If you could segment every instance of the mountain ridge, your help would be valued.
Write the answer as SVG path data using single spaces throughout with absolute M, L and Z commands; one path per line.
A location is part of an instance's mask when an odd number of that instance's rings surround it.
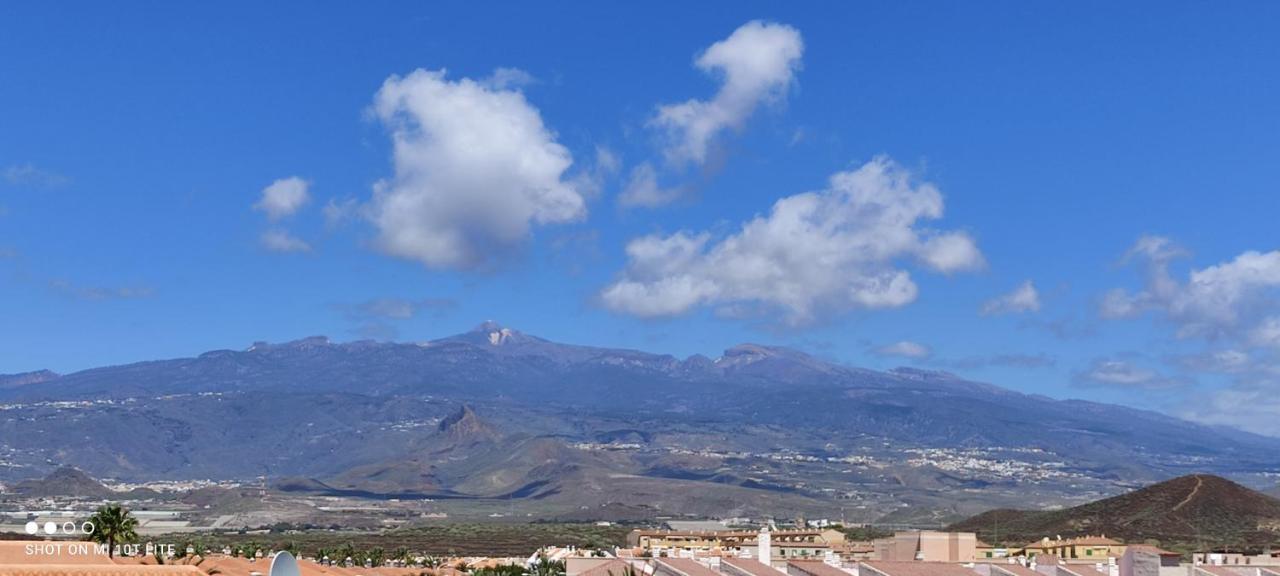
M 574 495 L 640 506 L 640 497 L 678 484 L 730 509 L 733 502 L 714 496 L 731 489 L 745 498 L 813 509 L 846 493 L 871 501 L 866 510 L 892 510 L 896 498 L 939 509 L 951 506 L 945 495 L 951 487 L 982 487 L 971 503 L 945 513 L 955 517 L 1032 496 L 1046 503 L 1074 504 L 1087 494 L 1107 495 L 1131 485 L 1198 471 L 1261 478 L 1280 458 L 1280 440 L 1227 432 L 1153 412 L 1079 400 L 1054 400 L 934 371 L 903 369 L 883 372 L 835 364 L 789 349 L 752 344 L 734 346 L 717 359 L 557 343 L 494 324 L 424 343 L 335 342 L 320 336 L 190 357 L 97 368 L 60 376 L 45 385 L 0 389 L 0 400 L 18 420 L 0 420 L 0 445 L 14 455 L 15 467 L 0 469 L 0 481 L 28 479 L 61 464 L 75 465 L 98 476 L 127 480 L 207 478 L 303 478 L 297 485 L 385 494 L 471 491 L 469 498 L 513 494 L 569 499 Z M 561 462 L 534 462 L 517 457 L 521 446 Z M 86 438 L 70 445 L 58 438 Z

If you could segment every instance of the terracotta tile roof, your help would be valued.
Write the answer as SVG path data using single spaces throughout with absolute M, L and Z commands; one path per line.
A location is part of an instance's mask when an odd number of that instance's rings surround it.
M 27 564 L 19 565 L 0 566 L 0 576 L 207 576 L 205 572 L 191 566 L 159 566 L 102 564 L 98 565 L 86 564 L 75 565 L 69 564 Z
M 1205 574 L 1213 576 L 1252 576 L 1254 572 L 1251 567 L 1241 566 L 1242 570 L 1236 569 L 1232 567 L 1216 565 L 1200 565 L 1195 567 L 1198 574 Z
M 242 558 L 219 555 L 211 555 L 207 557 L 191 557 L 170 561 L 174 564 L 199 566 L 201 576 L 214 569 L 223 576 L 246 576 L 253 572 L 268 574 L 270 567 L 270 559 L 265 558 L 252 561 Z M 419 576 L 425 569 L 384 567 L 376 568 L 346 568 L 338 566 L 324 566 L 309 560 L 299 560 L 298 564 L 302 576 Z M 449 570 L 438 569 L 434 571 L 439 574 L 451 572 Z
M 625 576 L 631 567 L 631 564 L 623 560 L 612 559 L 590 568 L 579 573 L 578 576 Z M 640 574 L 640 570 L 635 570 L 636 575 Z
M 1061 563 L 1057 565 L 1059 569 L 1078 576 L 1110 576 L 1109 572 L 1105 572 L 1098 570 L 1093 564 L 1073 564 Z
M 873 571 L 889 576 L 976 576 L 976 571 L 959 564 L 940 562 L 908 561 L 867 561 L 860 564 L 864 567 L 868 567 Z M 863 572 L 861 576 L 868 576 Z
M 794 568 L 812 576 L 851 576 L 851 573 L 831 565 L 823 561 L 789 561 L 787 564 L 788 568 Z
M 1038 572 L 1030 568 L 1017 563 L 987 563 L 991 568 L 993 576 L 1004 574 L 1011 576 L 1043 576 Z
M 783 574 L 781 570 L 776 569 L 757 560 L 748 558 L 722 558 L 722 571 L 726 564 L 739 571 L 752 576 L 780 576 Z
M 865 541 L 850 541 L 841 546 L 836 546 L 837 551 L 854 552 L 874 552 L 875 547 L 873 542 Z
M 660 565 L 672 571 L 685 576 L 720 576 L 719 574 L 696 560 L 685 558 L 659 558 L 654 561 Z
M 1173 552 L 1159 548 L 1155 546 L 1143 544 L 1136 544 L 1134 545 L 1128 545 L 1127 550 L 1138 552 L 1143 552 L 1155 554 L 1162 556 L 1181 556 L 1181 553 Z

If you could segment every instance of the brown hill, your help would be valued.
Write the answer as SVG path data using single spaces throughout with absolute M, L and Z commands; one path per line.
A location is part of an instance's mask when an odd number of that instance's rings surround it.
M 15 493 L 28 497 L 67 497 L 101 499 L 111 498 L 117 494 L 105 486 L 78 469 L 71 467 L 62 467 L 55 470 L 43 479 L 20 482 L 12 488 Z
M 977 532 L 984 541 L 1018 544 L 1058 535 L 1065 537 L 1092 534 L 1104 534 L 1130 542 L 1148 542 L 1179 551 L 1213 548 L 1260 550 L 1280 543 L 1280 500 L 1271 497 L 1217 476 L 1196 474 L 1176 478 L 1121 495 L 1066 509 L 1050 511 L 993 510 L 952 525 L 950 529 Z
M 469 405 L 464 404 L 456 412 L 442 420 L 438 426 L 438 434 L 449 440 L 452 447 L 462 447 L 482 443 L 495 441 L 501 437 L 498 431 L 480 418 Z

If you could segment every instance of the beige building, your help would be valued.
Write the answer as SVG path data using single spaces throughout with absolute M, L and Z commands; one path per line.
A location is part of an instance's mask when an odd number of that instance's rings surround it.
M 628 535 L 628 545 L 646 552 L 653 558 L 706 555 L 710 556 L 726 556 L 759 558 L 761 532 L 745 530 L 706 531 L 635 530 Z M 766 545 L 771 563 L 784 563 L 788 560 L 810 558 L 823 559 L 845 546 L 845 535 L 836 529 L 799 529 L 768 532 L 770 543 Z
M 1118 558 L 1124 555 L 1126 546 L 1119 541 L 1100 535 L 1098 536 L 1088 536 L 1066 539 L 1059 538 L 1053 539 L 1046 537 L 1039 541 L 1024 545 L 1021 554 L 1030 557 L 1045 554 L 1064 559 L 1097 559 L 1104 562 L 1106 558 Z
M 907 531 L 897 533 L 892 537 L 874 541 L 876 560 L 893 562 L 912 561 L 945 562 L 974 562 L 976 558 L 976 549 L 977 541 L 976 534 L 969 532 Z

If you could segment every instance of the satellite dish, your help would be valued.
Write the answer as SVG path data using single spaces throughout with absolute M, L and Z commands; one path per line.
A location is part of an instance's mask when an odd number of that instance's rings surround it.
M 269 576 L 301 576 L 300 570 L 297 561 L 289 552 L 281 551 L 276 554 L 272 560 L 269 572 Z

